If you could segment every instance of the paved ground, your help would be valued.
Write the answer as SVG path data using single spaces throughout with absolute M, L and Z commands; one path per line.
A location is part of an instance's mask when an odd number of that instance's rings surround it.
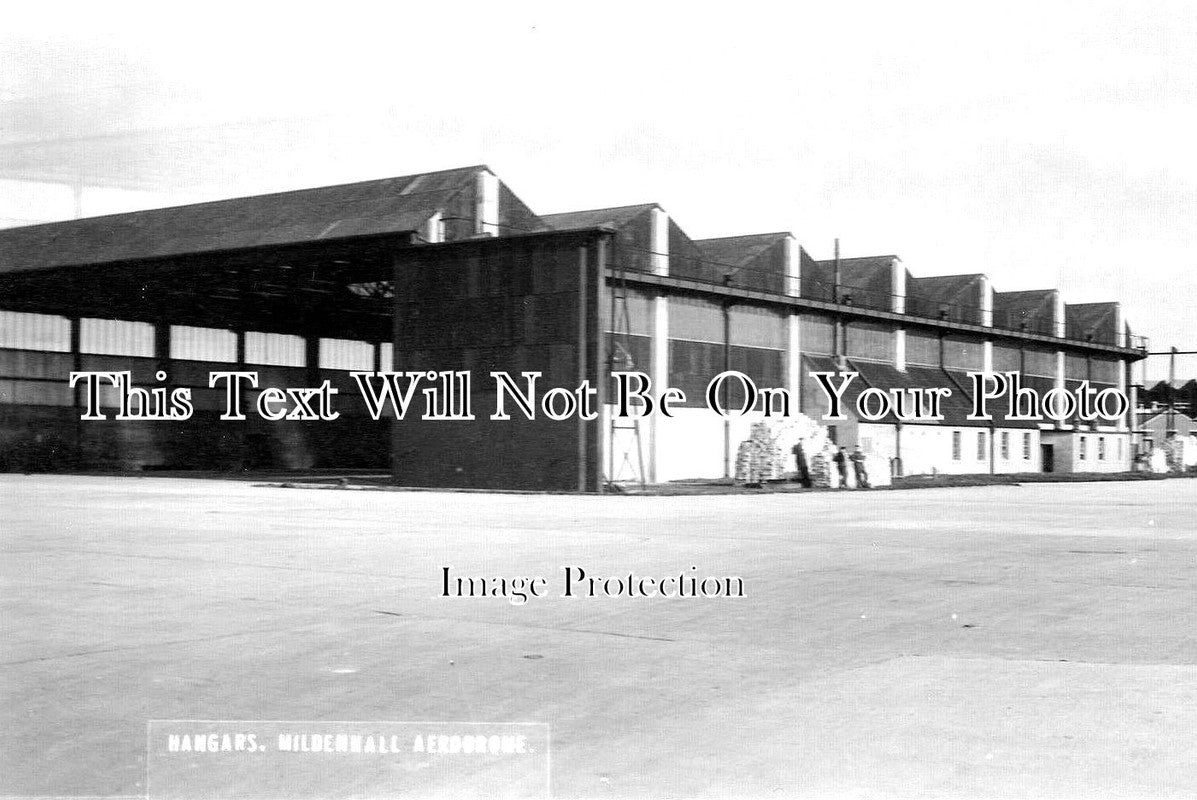
M 136 795 L 144 792 L 146 719 L 527 721 L 552 723 L 552 790 L 556 797 L 699 796 L 1195 796 L 1197 785 L 1197 481 L 1050 485 L 797 496 L 591 497 L 376 492 L 267 488 L 212 481 L 0 476 L 0 691 L 0 795 Z M 561 566 L 577 564 L 594 574 L 670 575 L 697 565 L 701 574 L 742 576 L 747 599 L 559 599 Z M 553 595 L 518 608 L 499 599 L 437 598 L 443 564 L 468 575 L 548 575 Z

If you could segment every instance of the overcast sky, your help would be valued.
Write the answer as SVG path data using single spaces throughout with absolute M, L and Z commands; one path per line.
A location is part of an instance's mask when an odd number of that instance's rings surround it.
M 916 275 L 987 272 L 998 291 L 1060 286 L 1069 302 L 1120 300 L 1133 329 L 1152 338 L 1153 349 L 1197 347 L 1197 2 L 1038 2 L 1000 4 L 895 2 L 664 4 L 485 3 L 171 4 L 88 3 L 6 13 L 0 36 L 0 179 L 0 224 L 70 217 L 74 207 L 69 189 L 28 179 L 85 180 L 85 214 L 390 176 L 478 163 L 487 163 L 539 213 L 657 201 L 695 238 L 789 229 L 816 258 L 829 258 L 837 236 L 844 255 L 898 254 Z M 1197 357 L 1181 360 L 1181 373 L 1197 376 Z M 1162 376 L 1163 359 L 1153 359 L 1149 375 Z

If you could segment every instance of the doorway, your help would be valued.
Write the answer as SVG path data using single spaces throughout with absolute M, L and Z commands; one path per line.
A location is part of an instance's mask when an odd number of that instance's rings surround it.
M 1041 444 L 1041 459 L 1042 471 L 1046 473 L 1054 472 L 1054 444 Z

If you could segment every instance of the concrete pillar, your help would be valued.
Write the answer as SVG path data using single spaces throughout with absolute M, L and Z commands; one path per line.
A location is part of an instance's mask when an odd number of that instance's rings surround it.
M 801 316 L 795 313 L 788 316 L 787 345 L 787 359 L 786 388 L 790 395 L 791 410 L 799 410 L 799 402 L 801 391 L 802 370 L 801 365 Z
M 993 292 L 991 283 L 987 276 L 981 276 L 980 287 L 981 326 L 992 327 L 993 323 Z
M 425 222 L 420 234 L 421 238 L 428 243 L 439 243 L 443 241 L 444 236 L 442 212 L 438 210 Z
M 75 454 L 77 459 L 81 460 L 83 456 L 83 433 L 81 416 L 83 412 L 84 400 L 83 394 L 84 390 L 82 381 L 73 388 L 73 402 L 74 412 L 73 417 Z M 72 370 L 78 372 L 83 370 L 83 364 L 81 348 L 81 319 L 72 315 L 69 319 L 69 345 L 72 358 Z
M 167 322 L 154 322 L 154 349 L 155 369 L 165 371 L 169 376 L 171 365 L 171 325 Z
M 1132 435 L 1130 438 L 1132 445 L 1137 443 L 1134 436 L 1135 430 L 1138 425 L 1138 404 L 1137 389 L 1133 379 L 1131 361 L 1123 362 L 1123 366 L 1121 379 L 1123 384 L 1128 389 L 1129 408 L 1124 425 L 1126 425 Z
M 669 271 L 669 215 L 661 209 L 653 207 L 651 214 L 651 271 L 658 275 L 667 275 Z
M 784 241 L 785 255 L 785 272 L 786 278 L 785 291 L 788 296 L 798 297 L 801 293 L 801 267 L 800 246 L 793 236 L 788 236 Z
M 894 359 L 894 363 L 896 368 L 902 371 L 906 371 L 906 333 L 905 329 L 897 329 L 894 333 L 895 340 Z
M 475 233 L 494 236 L 499 236 L 499 180 L 494 174 L 486 170 L 481 170 L 477 175 L 475 206 Z
M 652 397 L 658 399 L 664 389 L 668 387 L 669 372 L 668 365 L 668 339 L 669 329 L 668 302 L 664 296 L 658 295 L 653 302 L 653 334 L 652 345 L 653 349 L 651 378 L 653 387 Z M 662 416 L 658 413 L 649 418 L 649 442 L 648 451 L 645 455 L 647 482 L 657 483 L 657 455 L 659 451 L 659 433 L 658 428 Z
M 1065 389 L 1066 361 L 1066 355 L 1064 351 L 1060 350 L 1057 354 L 1056 375 L 1055 373 L 1054 387 L 1062 391 Z M 1059 421 L 1055 423 L 1057 428 L 1063 428 L 1067 423 L 1063 421 Z M 1071 466 L 1068 470 L 1071 471 Z
M 1134 414 L 1135 404 L 1134 390 L 1133 389 L 1128 392 L 1128 386 L 1127 375 L 1129 367 L 1128 362 L 1119 359 L 1118 366 L 1118 389 L 1123 395 L 1127 396 L 1130 403 L 1130 413 Z M 1117 423 L 1117 429 L 1120 431 L 1129 431 L 1127 418 L 1125 415 L 1120 417 Z
M 306 374 L 308 377 L 309 385 L 314 386 L 319 384 L 320 364 L 319 366 L 320 338 L 316 336 L 304 336 L 305 348 L 305 362 Z
M 988 340 L 983 343 L 983 360 L 982 371 L 988 373 L 993 372 L 993 342 Z
M 1062 296 L 1058 290 L 1052 292 L 1054 307 L 1054 323 L 1055 335 L 1063 338 L 1066 334 L 1066 311 L 1064 302 Z
M 892 312 L 897 313 L 906 313 L 906 271 L 900 259 L 896 258 L 891 262 L 891 280 Z

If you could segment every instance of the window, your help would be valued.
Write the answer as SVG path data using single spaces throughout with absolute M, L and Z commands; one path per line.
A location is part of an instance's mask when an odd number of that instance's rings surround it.
M 70 322 L 64 317 L 27 313 L 0 311 L 0 347 L 8 348 L 60 352 L 70 352 Z
M 1024 433 L 1023 438 L 1023 456 L 1024 460 L 1030 460 L 1032 457 L 1032 437 L 1030 433 Z
M 959 431 L 952 431 L 952 458 L 957 461 L 961 460 L 962 454 L 962 433 Z
M 982 431 L 977 433 L 977 460 L 985 460 L 987 456 L 986 449 L 986 433 Z
M 233 363 L 237 362 L 237 334 L 230 330 L 204 327 L 180 326 L 171 326 L 170 335 L 170 358 L 181 360 L 211 361 Z
M 1010 433 L 1004 430 L 1001 435 L 1001 456 L 1002 460 L 1009 460 L 1010 454 Z
M 1085 436 L 1080 436 L 1079 439 L 1078 456 L 1079 460 L 1086 460 L 1086 449 L 1087 441 Z
M 298 336 L 248 331 L 245 334 L 245 362 L 249 364 L 300 367 L 305 366 L 306 358 L 306 345 L 304 339 Z
M 142 357 L 154 357 L 154 327 L 147 323 L 105 319 L 83 318 L 80 323 L 80 351 L 88 354 Z
M 1105 460 L 1106 454 L 1106 442 L 1105 437 L 1099 437 L 1098 442 L 1098 451 L 1097 456 L 1098 460 Z
M 374 370 L 374 346 L 371 342 L 330 338 L 320 338 L 318 348 L 318 364 L 321 369 L 369 371 Z

